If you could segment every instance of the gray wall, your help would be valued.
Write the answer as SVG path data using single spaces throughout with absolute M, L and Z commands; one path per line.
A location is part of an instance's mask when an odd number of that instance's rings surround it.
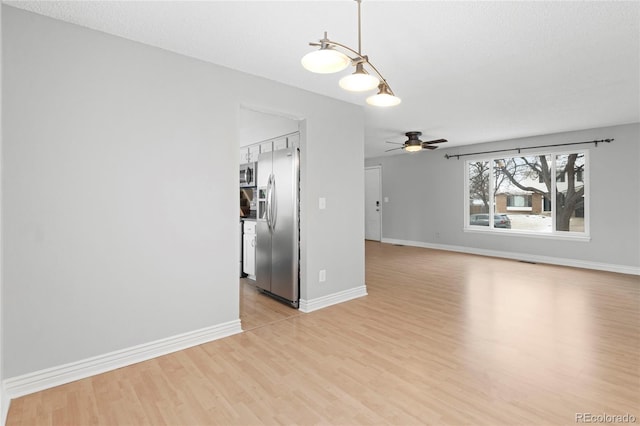
M 364 285 L 363 224 L 346 225 L 340 205 L 348 201 L 354 208 L 352 217 L 362 217 L 363 196 L 342 183 L 363 186 L 363 115 L 362 108 L 245 74 L 3 5 L 3 166 L 2 170 L 3 258 L 3 356 L 7 378 L 238 319 L 238 244 L 237 225 L 238 119 L 241 104 L 254 105 L 306 119 L 302 160 L 302 297 L 309 299 Z M 321 212 L 317 208 L 317 196 L 327 196 L 330 208 Z M 316 278 L 321 267 L 328 270 L 328 282 L 319 285 Z
M 634 267 L 640 266 L 640 166 L 640 124 L 628 125 L 571 132 L 448 149 L 443 145 L 436 151 L 367 159 L 365 165 L 382 164 L 383 196 L 389 197 L 389 203 L 383 203 L 383 238 L 519 253 Z M 582 242 L 515 236 L 495 235 L 463 232 L 464 213 L 464 159 L 482 158 L 482 155 L 446 160 L 444 154 L 458 154 L 509 148 L 616 138 L 611 144 L 603 144 L 596 148 L 591 145 L 582 145 L 573 148 L 590 151 L 590 220 L 591 242 Z M 555 148 L 563 152 L 572 147 Z

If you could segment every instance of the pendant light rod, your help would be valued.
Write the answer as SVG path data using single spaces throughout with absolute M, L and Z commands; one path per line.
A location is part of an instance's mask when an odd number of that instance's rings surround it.
M 361 57 L 361 0 L 354 0 L 357 2 L 358 20 L 358 53 Z

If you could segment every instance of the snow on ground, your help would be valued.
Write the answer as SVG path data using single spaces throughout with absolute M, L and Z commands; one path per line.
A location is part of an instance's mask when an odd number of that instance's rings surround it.
M 511 220 L 511 229 L 516 230 L 524 230 L 542 232 L 552 232 L 552 220 L 550 216 L 539 215 L 517 214 L 507 213 L 507 214 Z M 571 231 L 576 232 L 580 232 L 584 231 L 584 218 L 572 218 L 570 224 Z

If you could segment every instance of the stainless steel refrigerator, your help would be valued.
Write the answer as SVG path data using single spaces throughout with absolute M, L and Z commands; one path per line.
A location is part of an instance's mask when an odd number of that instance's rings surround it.
M 299 301 L 299 153 L 297 148 L 288 148 L 259 154 L 257 183 L 258 189 L 258 202 L 256 232 L 256 286 L 264 292 L 296 308 Z

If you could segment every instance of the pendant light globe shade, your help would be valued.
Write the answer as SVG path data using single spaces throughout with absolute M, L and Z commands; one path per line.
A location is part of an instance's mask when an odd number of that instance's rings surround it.
M 404 147 L 405 150 L 409 152 L 417 152 L 421 150 L 422 150 L 422 148 L 421 144 L 418 144 L 414 145 L 408 145 Z
M 366 101 L 369 105 L 383 107 L 395 106 L 401 103 L 401 99 L 393 94 L 389 88 L 385 83 L 381 83 L 378 87 L 379 87 L 379 92 L 375 95 L 371 96 L 366 99 Z
M 339 82 L 340 87 L 349 91 L 360 92 L 375 89 L 381 82 L 375 77 L 367 73 L 364 69 L 362 63 L 356 64 L 356 70 L 353 74 L 343 77 Z
M 383 107 L 395 106 L 401 103 L 401 99 L 393 95 L 388 94 L 384 93 L 379 93 L 369 97 L 365 100 L 369 105 Z
M 312 72 L 324 74 L 339 72 L 347 68 L 351 62 L 350 58 L 344 54 L 331 48 L 324 48 L 306 54 L 302 59 L 301 62 L 304 68 Z

